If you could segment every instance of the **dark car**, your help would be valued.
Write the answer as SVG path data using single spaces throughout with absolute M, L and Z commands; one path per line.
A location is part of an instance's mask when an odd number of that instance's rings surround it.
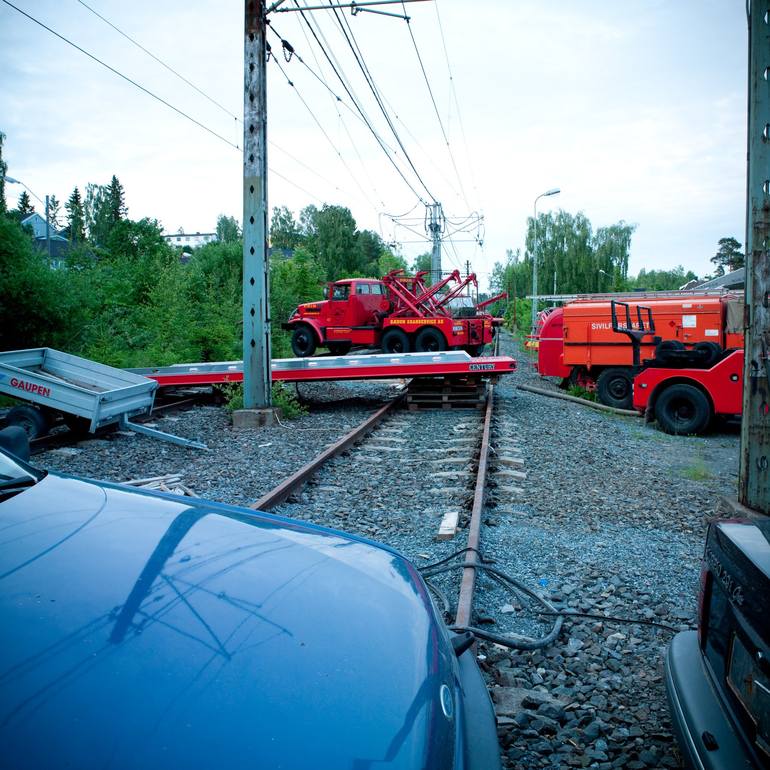
M 690 767 L 719 770 L 770 768 L 770 518 L 713 522 L 709 527 L 701 576 L 698 631 L 681 632 L 671 641 L 666 658 L 666 682 L 672 721 L 685 760 Z
M 499 768 L 499 754 L 491 702 L 466 637 L 453 636 L 442 623 L 420 575 L 409 561 L 389 548 L 350 535 L 270 515 L 204 501 L 41 472 L 0 449 L 0 765 L 5 768 L 164 768 L 239 768 L 315 770 L 385 768 Z

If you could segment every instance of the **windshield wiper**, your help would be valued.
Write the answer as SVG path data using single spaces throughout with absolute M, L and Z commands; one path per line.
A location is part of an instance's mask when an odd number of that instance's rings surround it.
M 16 494 L 24 489 L 35 485 L 38 480 L 30 477 L 19 477 L 0 481 L 0 498 Z

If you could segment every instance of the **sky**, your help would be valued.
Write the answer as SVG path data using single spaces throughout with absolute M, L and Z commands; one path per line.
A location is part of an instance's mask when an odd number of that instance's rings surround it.
M 684 267 L 705 276 L 720 237 L 745 238 L 746 104 L 747 37 L 744 4 L 735 0 L 474 0 L 433 0 L 406 4 L 409 21 L 371 12 L 343 13 L 391 121 L 417 173 L 410 168 L 368 86 L 337 20 L 329 10 L 307 12 L 322 44 L 384 144 L 384 151 L 367 127 L 298 12 L 271 13 L 269 39 L 276 55 L 268 63 L 268 205 L 299 210 L 310 203 L 347 205 L 360 228 L 376 230 L 409 260 L 430 248 L 424 231 L 425 202 L 440 201 L 451 228 L 468 227 L 443 244 L 443 269 L 464 268 L 468 259 L 484 287 L 495 262 L 505 262 L 507 249 L 524 249 L 526 222 L 538 194 L 558 186 L 562 193 L 538 201 L 538 212 L 558 208 L 587 215 L 595 229 L 623 220 L 637 226 L 631 244 L 630 271 Z M 242 218 L 243 79 L 243 3 L 231 0 L 149 1 L 86 0 L 88 5 L 203 92 L 196 91 L 97 17 L 81 0 L 13 0 L 13 4 L 208 128 L 202 128 L 85 56 L 0 0 L 0 130 L 6 134 L 4 153 L 9 176 L 20 180 L 41 198 L 53 193 L 63 203 L 77 184 L 107 183 L 114 173 L 124 185 L 130 218 L 157 218 L 167 232 L 213 232 L 219 213 Z M 286 61 L 278 38 L 290 41 L 297 55 Z M 8 205 L 15 205 L 21 186 L 7 185 Z M 401 4 L 376 9 L 404 15 Z M 410 187 L 400 177 L 388 157 L 402 168 Z M 473 215 L 483 216 L 483 229 L 473 226 Z

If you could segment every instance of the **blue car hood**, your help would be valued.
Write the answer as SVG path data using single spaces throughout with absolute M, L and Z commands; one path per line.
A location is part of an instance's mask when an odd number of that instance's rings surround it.
M 424 585 L 411 564 L 395 552 L 348 535 L 222 505 L 146 493 L 50 474 L 35 486 L 0 504 L 0 748 L 3 766 L 16 768 L 285 768 L 289 769 L 446 768 L 454 766 L 457 664 Z

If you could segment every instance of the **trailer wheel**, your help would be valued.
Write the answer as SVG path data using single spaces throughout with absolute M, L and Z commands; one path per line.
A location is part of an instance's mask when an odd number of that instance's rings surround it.
M 291 346 L 294 353 L 297 357 L 308 357 L 313 355 L 317 346 L 315 335 L 312 329 L 308 326 L 303 324 L 296 327 L 292 333 L 291 342 Z
M 417 335 L 415 341 L 415 350 L 418 352 L 438 352 L 446 350 L 447 345 L 445 336 L 437 329 L 432 327 L 425 327 Z
M 406 333 L 402 330 L 398 328 L 389 328 L 383 333 L 381 341 L 381 347 L 384 353 L 399 354 L 410 352 L 410 341 Z
M 331 342 L 327 345 L 331 354 L 337 356 L 343 356 L 347 355 L 350 351 L 352 347 L 352 343 L 348 342 Z
M 21 405 L 12 408 L 5 417 L 5 425 L 14 425 L 22 428 L 26 433 L 30 440 L 44 436 L 48 433 L 50 426 L 49 420 L 41 410 L 33 406 L 25 405 Z
M 657 396 L 654 411 L 659 425 L 668 434 L 681 435 L 700 434 L 705 431 L 711 420 L 712 414 L 710 402 L 702 391 L 691 385 L 681 383 L 670 386 Z
M 606 369 L 600 373 L 597 379 L 597 393 L 600 402 L 609 406 L 622 409 L 631 409 L 633 405 L 633 382 L 631 373 L 628 369 L 615 367 Z

